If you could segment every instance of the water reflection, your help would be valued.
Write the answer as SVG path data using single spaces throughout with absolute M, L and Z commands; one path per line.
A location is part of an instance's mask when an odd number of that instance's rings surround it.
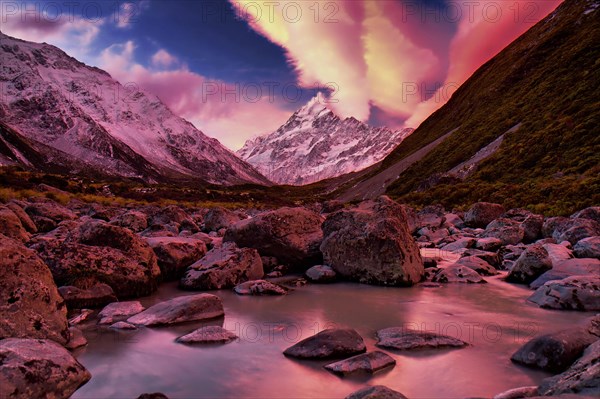
M 74 394 L 74 398 L 136 398 L 140 393 L 160 391 L 172 398 L 283 398 L 341 398 L 365 385 L 383 384 L 412 398 L 487 397 L 513 387 L 537 384 L 547 374 L 518 367 L 510 362 L 510 355 L 532 335 L 566 328 L 581 322 L 591 314 L 542 310 L 525 302 L 530 290 L 502 282 L 498 276 L 483 285 L 450 285 L 439 288 L 387 288 L 345 283 L 323 286 L 313 285 L 299 288 L 285 297 L 240 297 L 229 291 L 216 292 L 224 301 L 226 317 L 206 323 L 192 323 L 166 328 L 142 329 L 135 331 L 87 330 L 89 346 L 77 352 L 78 359 L 92 372 L 93 379 Z M 341 378 L 321 368 L 327 361 L 300 361 L 283 357 L 283 350 L 299 340 L 331 326 L 354 327 L 364 337 L 369 350 L 375 349 L 375 333 L 378 329 L 402 325 L 457 335 L 471 344 L 465 349 L 406 353 L 385 351 L 397 360 L 397 367 L 369 378 Z M 204 325 L 221 325 L 239 335 L 241 339 L 225 345 L 190 346 L 174 343 L 176 338 Z M 164 285 L 157 294 L 143 300 L 145 306 L 177 296 L 191 293 L 177 291 L 174 285 Z

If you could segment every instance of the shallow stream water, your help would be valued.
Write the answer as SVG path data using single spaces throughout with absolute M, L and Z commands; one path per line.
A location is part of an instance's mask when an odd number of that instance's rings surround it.
M 203 323 L 194 323 L 162 328 L 145 328 L 135 331 L 116 331 L 92 328 L 85 331 L 89 345 L 75 353 L 79 360 L 92 374 L 92 379 L 75 393 L 74 398 L 135 398 L 143 392 L 162 392 L 171 398 L 341 398 L 366 385 L 385 385 L 411 398 L 447 398 L 488 397 L 511 388 L 537 384 L 549 374 L 511 364 L 510 355 L 533 336 L 584 323 L 593 313 L 567 312 L 543 310 L 525 300 L 533 292 L 526 288 L 506 283 L 497 276 L 486 278 L 490 283 L 474 285 L 451 284 L 437 288 L 418 286 L 410 288 L 387 288 L 348 283 L 301 286 L 285 297 L 241 297 L 230 291 L 214 291 L 223 299 L 226 318 Z M 471 344 L 463 349 L 410 352 L 387 352 L 398 361 L 395 367 L 371 377 L 341 378 L 321 368 L 328 361 L 300 361 L 284 357 L 283 350 L 302 339 L 331 326 L 353 327 L 365 338 L 368 350 L 375 349 L 375 331 L 386 327 L 401 326 L 424 329 L 458 337 Z M 237 333 L 240 339 L 226 345 L 206 346 L 188 346 L 176 343 L 174 339 L 203 325 L 221 325 Z M 164 284 L 155 295 L 141 299 L 146 306 L 178 296 L 192 294 L 178 290 L 174 284 Z

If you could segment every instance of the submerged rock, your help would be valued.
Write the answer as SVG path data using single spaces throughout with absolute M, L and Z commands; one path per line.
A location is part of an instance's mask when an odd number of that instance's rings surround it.
M 117 322 L 109 326 L 111 327 L 108 327 L 112 329 L 125 330 L 136 330 L 137 328 L 135 325 L 128 323 L 124 321 L 119 321 L 121 322 Z
M 558 332 L 544 335 L 534 338 L 528 342 L 512 355 L 511 360 L 517 363 L 532 367 L 554 372 L 561 372 L 565 370 L 575 362 L 582 354 L 586 347 L 596 341 L 598 337 L 589 333 L 586 328 L 574 328 Z
M 356 391 L 349 395 L 344 399 L 408 399 L 403 394 L 381 385 L 375 386 L 369 386 Z
M 366 348 L 365 344 L 361 336 L 354 329 L 327 329 L 307 338 L 288 348 L 283 352 L 287 356 L 309 359 L 334 358 L 346 357 L 365 352 Z
M 73 350 L 83 346 L 87 345 L 87 340 L 80 329 L 75 327 L 70 327 L 69 330 L 70 334 L 70 338 L 68 342 L 65 346 L 68 349 Z
M 225 243 L 220 247 L 214 248 L 198 261 L 190 266 L 180 281 L 180 287 L 185 289 L 196 290 L 204 290 L 232 288 L 238 284 L 251 280 L 256 280 L 262 278 L 264 274 L 261 258 L 256 250 L 251 248 L 238 248 L 235 243 Z
M 424 272 L 423 261 L 418 247 L 409 232 L 404 208 L 387 197 L 381 197 L 375 201 L 365 201 L 355 208 L 342 210 L 329 215 L 323 224 L 324 239 L 321 248 L 325 260 L 341 277 L 367 284 L 402 286 L 409 286 L 419 282 Z
M 152 326 L 167 325 L 190 321 L 197 321 L 210 319 L 220 317 L 224 315 L 224 311 L 221 299 L 213 294 L 201 294 L 179 297 L 154 305 L 140 313 L 129 318 L 126 322 L 136 325 Z
M 411 330 L 401 327 L 391 327 L 385 329 L 379 330 L 376 335 L 378 340 L 376 346 L 384 348 L 389 348 L 399 350 L 429 349 L 442 348 L 460 348 L 468 345 L 467 343 L 459 339 L 453 337 L 437 334 L 432 332 Z
M 336 272 L 329 266 L 325 265 L 319 265 L 311 267 L 307 270 L 305 274 L 308 279 L 312 282 L 317 283 L 330 283 L 335 281 L 337 276 Z
M 63 347 L 52 341 L 48 340 L 8 338 L 0 341 L 0 398 L 68 398 L 81 386 L 91 379 L 90 373 Z
M 234 290 L 238 295 L 286 295 L 288 290 L 283 287 L 265 280 L 252 280 L 240 284 L 235 287 Z
M 325 365 L 324 368 L 336 374 L 344 376 L 356 373 L 366 373 L 373 374 L 379 371 L 395 366 L 396 362 L 392 357 L 385 353 L 380 351 L 375 351 L 367 353 L 360 354 L 341 361 Z
M 207 327 L 202 327 L 190 333 L 177 338 L 176 342 L 188 344 L 196 344 L 227 343 L 238 339 L 237 335 L 219 326 L 205 326 Z

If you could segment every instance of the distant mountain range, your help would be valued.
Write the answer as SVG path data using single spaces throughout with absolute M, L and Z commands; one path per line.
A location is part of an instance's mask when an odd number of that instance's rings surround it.
M 360 170 L 380 161 L 387 155 L 411 133 L 413 129 L 392 130 L 384 127 L 372 127 L 353 118 L 340 119 L 327 105 L 327 100 L 321 93 L 293 114 L 286 123 L 273 133 L 247 141 L 237 154 L 255 167 L 272 181 L 281 184 L 302 185 Z
M 81 63 L 54 46 L 23 41 L 0 33 L 0 81 L 2 88 L 0 99 L 0 165 L 18 164 L 31 168 L 71 174 L 92 173 L 104 176 L 121 176 L 151 182 L 172 182 L 181 179 L 193 179 L 211 183 L 227 185 L 245 183 L 269 184 L 270 182 L 251 166 L 220 144 L 218 140 L 208 137 L 185 120 L 177 116 L 157 97 L 135 87 L 124 87 L 104 71 Z
M 359 173 L 330 182 L 328 188 L 339 199 L 350 200 L 374 197 L 386 193 L 401 201 L 424 205 L 438 203 L 451 207 L 485 200 L 503 203 L 508 207 L 529 207 L 542 212 L 565 214 L 588 206 L 600 204 L 600 66 L 600 0 L 566 0 L 554 11 L 476 71 L 454 94 L 448 103 L 425 121 L 381 162 Z

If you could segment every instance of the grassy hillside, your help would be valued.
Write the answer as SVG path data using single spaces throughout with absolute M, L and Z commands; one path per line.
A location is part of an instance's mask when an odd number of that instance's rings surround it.
M 481 200 L 500 202 L 508 206 L 526 207 L 550 214 L 565 214 L 586 206 L 600 204 L 600 51 L 600 9 L 584 15 L 590 4 L 588 0 L 567 0 L 556 12 L 539 23 L 478 70 L 454 95 L 446 105 L 429 118 L 384 161 L 382 168 L 391 165 L 455 128 L 460 128 L 422 160 L 406 171 L 388 190 L 389 194 L 399 200 L 419 205 L 441 203 L 448 207 L 463 206 Z M 507 134 L 499 151 L 479 165 L 478 171 L 463 182 L 453 184 L 446 182 L 423 189 L 423 181 L 441 175 L 460 163 L 467 160 L 483 147 L 518 123 L 524 124 L 516 132 Z

